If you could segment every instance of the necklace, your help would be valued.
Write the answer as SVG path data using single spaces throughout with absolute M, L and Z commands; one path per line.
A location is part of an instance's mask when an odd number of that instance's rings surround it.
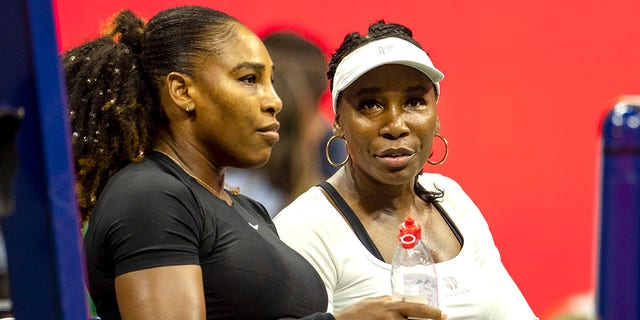
M 188 175 L 215 196 L 221 199 L 231 205 L 232 200 L 228 196 L 223 190 L 217 191 L 203 180 L 193 174 L 184 166 L 176 159 L 167 153 L 157 149 L 153 149 L 156 151 L 164 155 L 170 159 L 184 171 Z

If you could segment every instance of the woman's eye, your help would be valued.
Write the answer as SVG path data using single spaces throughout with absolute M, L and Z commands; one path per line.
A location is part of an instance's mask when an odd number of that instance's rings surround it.
M 417 107 L 424 106 L 426 105 L 426 101 L 422 98 L 412 98 L 414 99 L 409 99 L 406 103 L 407 106 L 410 107 Z
M 239 79 L 243 82 L 251 84 L 255 84 L 257 81 L 257 76 L 255 75 L 248 75 L 241 78 Z
M 364 100 L 358 104 L 358 110 L 368 110 L 376 108 L 380 106 L 375 100 Z

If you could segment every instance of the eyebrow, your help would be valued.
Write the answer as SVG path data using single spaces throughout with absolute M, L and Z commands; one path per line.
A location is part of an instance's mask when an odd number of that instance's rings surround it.
M 431 86 L 419 85 L 415 85 L 417 86 L 408 87 L 405 91 L 405 92 L 410 93 L 416 92 L 420 92 L 423 94 L 427 93 L 431 91 L 433 87 L 431 84 Z
M 265 65 L 261 63 L 249 62 L 243 62 L 237 65 L 232 68 L 232 71 L 236 71 L 238 70 L 247 68 L 256 70 L 263 71 L 267 68 L 266 67 Z
M 382 91 L 383 90 L 378 87 L 364 87 L 366 88 L 362 88 L 355 93 L 355 96 L 367 95 L 370 94 L 376 94 L 382 92 Z M 432 89 L 424 85 L 417 85 L 415 86 L 408 87 L 403 91 L 406 93 L 412 93 L 419 92 L 424 94 L 428 92 Z
M 367 95 L 372 94 L 380 93 L 382 91 L 380 88 L 376 87 L 366 87 L 358 90 L 355 94 L 355 96 Z

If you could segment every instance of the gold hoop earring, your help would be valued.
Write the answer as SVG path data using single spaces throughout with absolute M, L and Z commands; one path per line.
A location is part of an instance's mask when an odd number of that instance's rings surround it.
M 189 102 L 185 107 L 185 111 L 190 112 L 194 110 L 195 109 L 195 105 L 194 102 Z
M 345 139 L 335 135 L 333 135 L 327 142 L 325 149 L 325 154 L 326 158 L 331 165 L 336 167 L 340 167 L 346 164 L 350 157 L 348 153 L 347 152 L 347 156 L 345 160 L 339 163 L 333 161 L 330 156 L 329 151 L 329 149 L 330 145 L 335 138 L 345 140 L 345 144 L 346 144 L 346 140 Z
M 432 165 L 440 165 L 445 162 L 448 156 L 448 143 L 446 139 L 441 135 L 439 134 L 437 134 L 434 136 L 440 138 L 443 142 L 445 146 L 445 152 L 443 157 L 440 161 L 436 162 L 433 162 L 428 159 L 427 158 L 427 163 L 431 164 Z

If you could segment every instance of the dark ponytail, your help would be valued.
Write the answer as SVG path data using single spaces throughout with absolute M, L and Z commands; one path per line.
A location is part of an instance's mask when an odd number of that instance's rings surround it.
M 164 116 L 162 110 L 153 104 L 151 98 L 148 94 L 149 88 L 143 76 L 140 66 L 139 59 L 144 23 L 128 9 L 117 14 L 104 36 L 65 52 L 63 56 L 63 63 L 67 87 L 70 120 L 72 127 L 72 142 L 77 182 L 76 186 L 82 222 L 86 221 L 99 195 L 109 177 L 128 163 L 141 161 L 145 152 L 151 148 L 157 124 Z

